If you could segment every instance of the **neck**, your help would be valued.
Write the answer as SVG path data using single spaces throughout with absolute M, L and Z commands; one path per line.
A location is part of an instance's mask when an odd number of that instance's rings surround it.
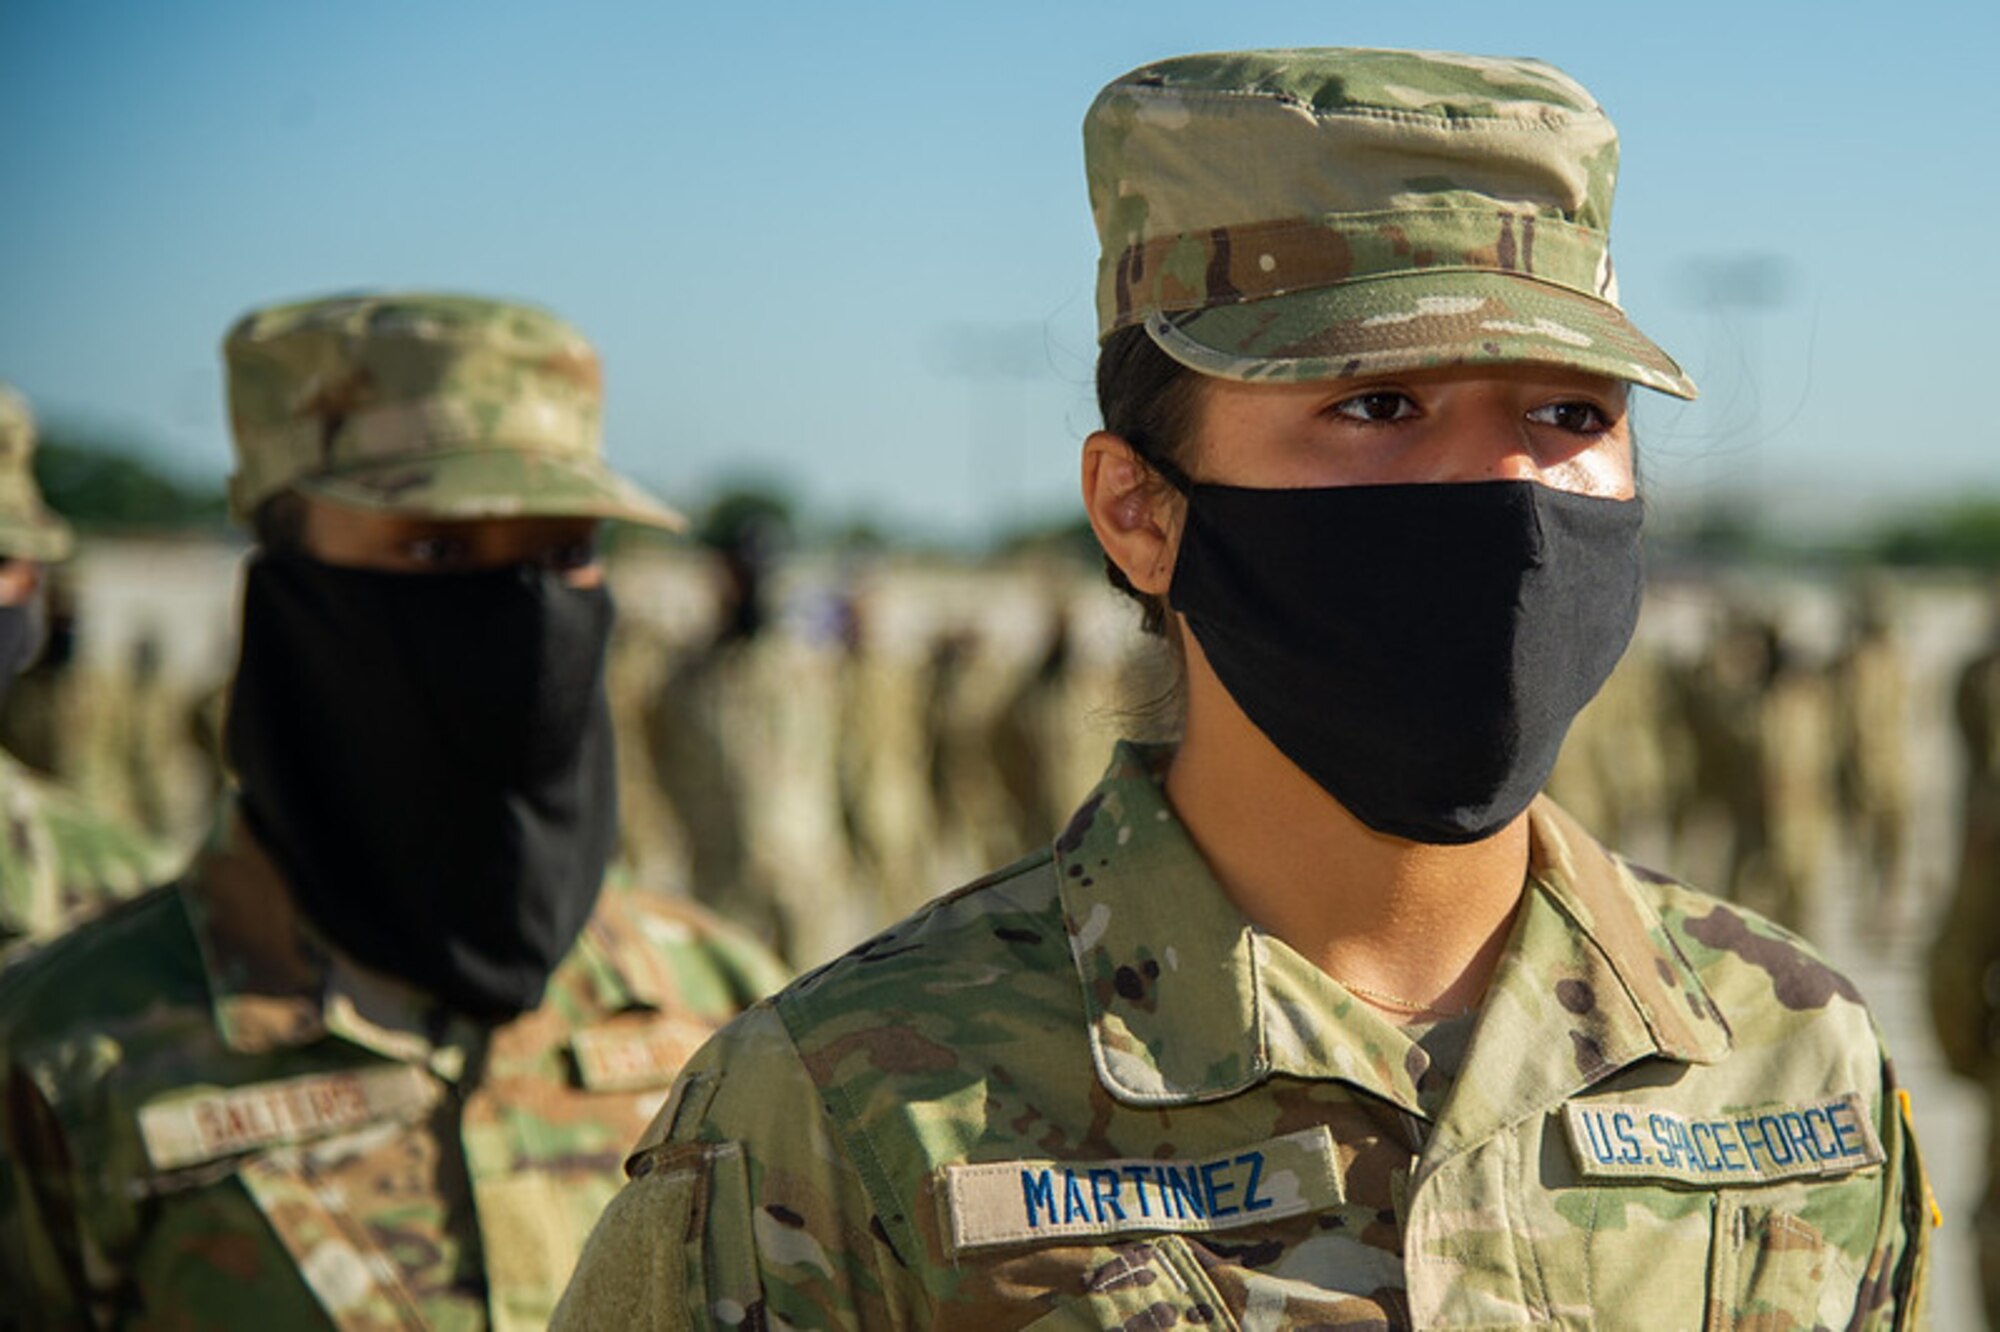
M 1529 857 L 1525 814 L 1491 837 L 1466 845 L 1430 845 L 1381 834 L 1367 827 L 1279 751 L 1238 708 L 1208 667 L 1192 635 L 1186 635 L 1189 691 L 1185 737 L 1166 775 L 1166 794 L 1226 894 L 1245 916 L 1338 980 L 1414 1001 L 1419 1015 L 1449 1013 L 1478 1004 L 1500 955 L 1523 886 Z

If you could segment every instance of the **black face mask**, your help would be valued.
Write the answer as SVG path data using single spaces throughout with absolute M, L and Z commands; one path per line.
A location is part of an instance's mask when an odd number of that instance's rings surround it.
M 0 702 L 4 700 L 15 678 L 30 668 L 41 653 L 47 638 L 47 621 L 42 596 L 38 593 L 21 605 L 0 606 Z
M 613 850 L 616 830 L 615 766 L 603 667 L 613 613 L 608 591 L 570 587 L 559 574 L 527 566 L 462 574 L 404 574 L 340 568 L 299 557 L 264 556 L 252 563 L 246 581 L 241 658 L 229 702 L 227 746 L 251 826 L 281 867 L 301 908 L 337 945 L 362 962 L 424 988 L 463 1013 L 496 1019 L 533 1008 L 590 914 Z
M 1253 723 L 1318 784 L 1373 830 L 1424 843 L 1455 844 L 1486 838 L 1516 818 L 1545 783 L 1571 721 L 1607 679 L 1635 628 L 1641 592 L 1640 503 L 1574 495 L 1526 481 L 1263 490 L 1195 484 L 1168 599 L 1185 617 L 1219 679 Z

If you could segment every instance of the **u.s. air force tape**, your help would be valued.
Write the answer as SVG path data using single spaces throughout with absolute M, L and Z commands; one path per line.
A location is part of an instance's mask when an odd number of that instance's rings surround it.
M 421 1069 L 404 1065 L 391 1065 L 285 1079 L 184 1095 L 147 1105 L 138 1112 L 139 1127 L 149 1160 L 156 1170 L 171 1170 L 279 1144 L 302 1142 L 382 1120 L 411 1118 L 429 1108 L 439 1095 L 435 1082 Z
M 1337 1205 L 1341 1200 L 1340 1178 L 1330 1130 L 1319 1127 L 1196 1158 L 1084 1161 L 1014 1160 L 944 1167 L 942 1197 L 950 1245 L 956 1251 L 1027 1241 L 1150 1231 L 1205 1232 L 1247 1226 Z
M 1726 1113 L 1688 1114 L 1633 1102 L 1597 1101 L 1567 1104 L 1565 1112 L 1569 1141 L 1581 1172 L 1585 1177 L 1665 1180 L 1707 1187 L 1773 1182 L 1793 1178 L 1835 1175 L 1882 1163 L 1886 1157 L 1859 1095 L 1848 1094 L 1806 1102 L 1774 1103 Z

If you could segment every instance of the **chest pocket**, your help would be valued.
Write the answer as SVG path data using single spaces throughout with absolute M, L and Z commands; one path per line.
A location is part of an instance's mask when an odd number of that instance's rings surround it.
M 1791 1185 L 1769 1190 L 1728 1190 L 1718 1194 L 1711 1250 L 1708 1311 L 1704 1326 L 1710 1332 L 1767 1327 L 1773 1314 L 1813 1312 L 1811 1326 L 1846 1326 L 1863 1276 L 1861 1264 L 1848 1257 L 1829 1237 L 1826 1227 L 1832 1216 L 1854 1210 L 1840 1205 L 1838 1186 Z M 1873 1216 L 1875 1190 L 1863 1181 L 1856 1200 L 1858 1207 Z
M 1555 1218 L 1533 1250 L 1553 1303 L 1589 1308 L 1612 1322 L 1644 1309 L 1647 1326 L 1726 1331 L 1774 1326 L 1848 1326 L 1882 1214 L 1887 1156 L 1861 1098 L 1847 1094 L 1814 1102 L 1765 1106 L 1726 1115 L 1698 1116 L 1628 1102 L 1580 1103 L 1566 1107 L 1567 1155 L 1582 1176 L 1552 1195 Z M 1544 1170 L 1561 1170 L 1552 1156 L 1544 1154 Z
M 1166 1235 L 1152 1239 L 1105 1247 L 1095 1254 L 1080 1293 L 1028 1325 L 1027 1332 L 1089 1332 L 1104 1329 L 1138 1332 L 1195 1327 L 1234 1332 L 1240 1326 L 1180 1236 Z

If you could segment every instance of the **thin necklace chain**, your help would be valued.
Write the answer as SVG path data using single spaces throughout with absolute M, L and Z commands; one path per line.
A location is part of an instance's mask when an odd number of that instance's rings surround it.
M 1436 1004 L 1411 1000 L 1334 976 L 1334 980 L 1344 988 L 1374 1006 L 1410 1015 L 1430 1015 L 1443 1019 L 1456 1018 L 1472 1011 L 1472 1005 L 1451 1009 L 1442 1008 Z

